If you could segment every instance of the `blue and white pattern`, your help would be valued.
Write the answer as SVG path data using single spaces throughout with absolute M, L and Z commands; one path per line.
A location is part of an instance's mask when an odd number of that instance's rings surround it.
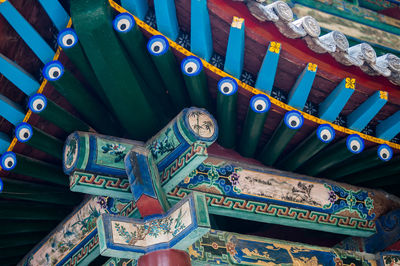
M 218 88 L 221 94 L 222 93 L 224 95 L 228 95 L 226 96 L 232 95 L 236 93 L 238 89 L 238 85 L 236 81 L 233 79 L 229 77 L 225 77 L 221 79 L 220 80 L 218 83 Z
M 56 60 L 48 63 L 44 66 L 42 73 L 44 77 L 45 78 L 50 81 L 54 81 L 59 80 L 62 76 L 64 72 L 64 68 L 61 62 L 60 62 Z
M 169 49 L 169 44 L 167 39 L 162 35 L 153 35 L 149 40 L 147 44 L 147 49 L 151 55 L 158 56 L 165 54 Z
M 135 21 L 132 15 L 128 13 L 121 13 L 117 15 L 113 21 L 113 26 L 115 31 L 116 30 L 117 32 L 124 33 L 129 32 L 133 27 L 135 25 Z
M 352 134 L 347 137 L 346 142 L 347 149 L 351 152 L 355 154 L 361 153 L 363 151 L 364 147 L 364 140 L 357 134 Z
M 8 151 L 9 152 L 5 152 L 0 158 L 0 165 L 4 171 L 10 171 L 15 168 L 17 164 L 17 160 L 16 155 L 14 152 Z
M 18 124 L 15 129 L 15 135 L 18 141 L 23 143 L 29 141 L 31 138 L 33 134 L 33 132 L 32 127 L 27 123 L 23 122 L 19 124 Z
M 391 147 L 389 145 L 385 144 L 380 144 L 377 151 L 378 156 L 381 160 L 387 162 L 385 161 L 390 161 L 393 155 L 393 151 Z
M 270 109 L 271 103 L 269 99 L 266 95 L 262 94 L 258 94 L 254 96 L 253 96 L 250 101 L 250 106 L 253 111 L 257 113 L 264 113 L 268 111 Z
M 29 109 L 30 110 L 35 113 L 39 113 L 43 111 L 46 108 L 47 104 L 47 98 L 42 94 L 36 93 L 38 94 L 35 94 L 30 97 L 28 105 Z
M 304 119 L 301 113 L 297 111 L 293 110 L 291 111 L 290 111 L 285 114 L 284 121 L 287 127 L 291 129 L 297 129 L 301 128 L 304 122 Z
M 192 56 L 188 56 L 182 60 L 181 67 L 182 73 L 188 76 L 196 76 L 200 74 L 203 68 L 203 66 L 202 62 L 198 57 Z
M 317 129 L 317 136 L 322 142 L 327 143 L 331 142 L 335 137 L 335 131 L 333 128 L 333 127 L 328 124 L 321 124 Z
M 69 28 L 63 30 L 58 34 L 57 39 L 57 44 L 63 49 L 68 49 L 74 47 L 78 42 L 78 37 L 76 33 L 73 29 Z

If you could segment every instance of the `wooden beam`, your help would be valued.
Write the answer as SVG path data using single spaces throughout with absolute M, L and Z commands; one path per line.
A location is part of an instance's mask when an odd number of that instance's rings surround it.
M 273 41 L 269 43 L 266 54 L 263 61 L 259 72 L 257 76 L 255 87 L 256 88 L 270 95 L 273 87 L 274 82 L 278 64 L 281 48 L 281 43 L 275 42 Z
M 19 106 L 4 96 L 0 94 L 0 115 L 8 121 L 15 126 L 16 126 L 24 120 L 25 114 L 24 110 Z
M 267 143 L 262 150 L 258 157 L 261 162 L 266 165 L 270 166 L 276 164 L 280 156 L 287 146 L 291 140 L 302 126 L 304 122 L 304 119 L 300 112 L 294 110 L 286 113 L 285 115 Z
M 294 171 L 311 158 L 316 154 L 326 147 L 335 137 L 335 130 L 328 124 L 322 124 L 312 133 L 299 144 L 286 156 L 278 162 L 277 167 L 289 171 Z
M 222 146 L 226 148 L 234 148 L 236 144 L 236 135 L 237 113 L 237 108 L 238 86 L 237 82 L 233 78 L 226 77 L 219 80 L 218 84 L 217 103 L 217 118 L 219 129 L 218 143 Z
M 207 80 L 205 72 L 203 69 L 203 63 L 198 57 L 194 56 L 188 56 L 182 60 L 181 64 L 181 68 L 185 82 L 191 102 L 191 105 L 194 106 L 211 110 L 211 101 L 207 84 Z
M 17 87 L 28 96 L 31 96 L 36 93 L 40 86 L 39 82 L 37 82 L 35 78 L 14 62 L 2 54 L 0 52 L 0 73 L 2 74 Z
M 60 167 L 55 165 L 44 162 L 22 155 L 11 152 L 5 152 L 0 158 L 0 164 L 3 170 L 12 172 L 34 178 L 61 185 L 68 186 L 68 177 L 61 171 Z
M 61 62 L 57 61 L 52 61 L 44 66 L 42 73 L 43 75 L 66 100 L 84 117 L 86 122 L 90 123 L 95 129 L 100 131 L 100 132 L 113 135 L 118 134 L 118 127 L 116 122 L 101 102 L 96 98 L 91 95 L 83 85 L 72 73 L 65 69 Z M 96 113 L 92 111 L 96 109 Z
M 324 120 L 331 122 L 335 121 L 338 116 L 355 90 L 355 79 L 347 78 L 342 80 L 339 84 L 319 106 L 319 117 Z
M 237 17 L 233 17 L 233 20 L 231 24 L 229 36 L 225 58 L 224 71 L 230 74 L 236 78 L 240 80 L 242 72 L 244 60 L 245 40 L 245 23 L 244 19 Z
M 190 44 L 191 52 L 202 58 L 207 61 L 209 61 L 213 53 L 213 43 L 212 38 L 211 27 L 207 5 L 207 0 L 191 0 L 191 24 L 190 22 L 191 30 L 191 40 Z
M 377 91 L 370 97 L 365 101 L 356 109 L 352 113 L 347 116 L 347 124 L 348 128 L 361 132 L 379 111 L 388 101 L 388 93 L 384 91 Z
M 177 39 L 179 32 L 179 28 L 176 13 L 175 3 L 174 0 L 155 0 L 154 3 L 157 25 L 158 30 L 169 38 L 173 41 Z
M 0 220 L 0 235 L 5 235 L 2 237 L 7 237 L 6 235 L 19 233 L 42 232 L 49 232 L 49 231 L 57 226 L 57 221 L 51 221 L 41 220 L 37 221 L 33 220 L 34 221 L 26 220 L 14 220 L 10 221 L 6 220 Z
M 53 50 L 46 42 L 28 22 L 22 16 L 14 7 L 8 0 L 0 2 L 0 12 L 3 16 L 30 48 L 42 62 L 44 64 L 51 62 L 55 54 Z
M 6 178 L 0 178 L 0 185 L 2 182 L 2 191 L 0 187 L 0 197 L 12 199 L 18 199 L 56 204 L 72 206 L 77 205 L 82 199 L 81 195 L 74 193 L 72 193 L 68 190 L 52 186 L 42 185 L 26 182 L 14 180 Z
M 289 105 L 299 110 L 303 110 L 305 104 L 309 94 L 311 90 L 312 85 L 316 75 L 317 69 L 317 65 L 312 63 L 308 63 L 306 68 L 303 71 L 298 77 L 295 83 L 290 91 L 288 98 L 288 105 Z
M 179 112 L 184 108 L 189 106 L 189 98 L 188 93 L 185 87 L 184 82 L 181 71 L 178 69 L 177 64 L 175 57 L 170 48 L 168 40 L 162 35 L 153 35 L 149 40 L 147 44 L 147 49 L 159 73 L 160 73 L 165 87 L 168 87 L 168 92 L 170 96 L 171 100 L 173 104 L 172 109 L 175 105 L 175 111 Z
M 243 126 L 239 143 L 238 150 L 241 155 L 245 157 L 254 157 L 259 140 L 261 136 L 268 113 L 271 106 L 270 101 L 268 97 L 262 94 L 258 94 L 253 96 L 250 100 L 249 106 Z M 234 134 L 234 132 L 231 133 Z
M 56 28 L 60 31 L 64 29 L 67 25 L 70 19 L 69 15 L 68 14 L 58 0 L 39 0 L 39 2 L 42 6 L 46 12 Z
M 333 144 L 332 144 L 325 149 L 320 152 L 307 162 L 300 168 L 300 171 L 312 176 L 317 176 L 324 171 L 345 160 L 357 154 L 362 152 L 364 148 L 364 143 L 363 139 L 356 134 L 352 134 L 345 139 L 340 140 Z
M 7 201 L 0 201 L 0 220 L 8 219 L 17 220 L 37 220 L 58 221 L 62 220 L 70 211 L 71 209 L 63 207 L 59 205 L 43 204 L 36 204 L 23 202 Z
M 398 111 L 392 115 L 379 123 L 376 128 L 376 136 L 379 138 L 390 141 L 392 139 L 398 134 L 400 133 L 400 111 Z
M 121 5 L 128 11 L 137 17 L 141 20 L 144 21 L 145 18 L 148 11 L 148 4 L 147 0 L 121 0 Z

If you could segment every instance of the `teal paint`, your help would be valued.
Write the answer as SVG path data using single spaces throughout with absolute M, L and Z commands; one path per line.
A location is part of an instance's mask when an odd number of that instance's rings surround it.
M 22 122 L 25 116 L 25 114 L 22 108 L 4 96 L 0 94 L 0 115 L 6 119 L 8 121 L 15 126 Z
M 169 107 L 175 107 L 175 111 L 179 112 L 184 108 L 189 106 L 189 98 L 188 93 L 185 87 L 184 81 L 182 76 L 181 71 L 178 70 L 178 66 L 174 55 L 169 47 L 168 40 L 162 35 L 155 35 L 150 38 L 147 44 L 147 49 L 150 54 L 153 61 L 159 73 L 162 73 L 161 77 L 163 81 L 165 87 L 168 88 L 168 93 L 173 104 L 173 105 Z
M 144 20 L 148 10 L 148 5 L 147 0 L 121 0 L 121 5 L 128 11 L 137 17 L 141 20 Z
M 230 30 L 225 60 L 224 71 L 239 79 L 240 79 L 243 67 L 244 58 L 245 40 L 245 26 L 244 19 L 234 17 L 231 25 Z
M 219 129 L 218 143 L 222 146 L 226 148 L 233 148 L 236 144 L 237 105 L 238 87 L 237 82 L 233 79 L 229 77 L 224 77 L 218 82 L 217 105 L 217 118 Z
M 0 52 L 0 73 L 2 74 L 11 82 L 23 92 L 27 95 L 31 96 L 36 93 L 40 86 L 40 84 L 27 72 L 14 62 L 2 54 Z
M 290 153 L 277 163 L 277 167 L 284 170 L 289 171 L 294 171 L 311 158 L 323 149 L 333 140 L 335 136 L 335 132 L 333 128 L 328 124 L 322 124 L 311 134 L 293 149 Z
M 335 120 L 343 109 L 347 102 L 350 98 L 354 91 L 354 83 L 346 81 L 349 79 L 343 79 L 339 84 L 329 95 L 319 106 L 319 117 L 324 120 L 332 122 Z
M 386 140 L 390 141 L 392 139 L 400 132 L 400 111 L 397 111 L 397 112 L 378 124 L 376 128 L 376 137 Z
M 213 51 L 212 37 L 210 21 L 207 6 L 207 0 L 191 0 L 191 34 L 191 52 L 204 59 L 207 61 L 209 61 L 212 55 Z
M 181 64 L 181 68 L 189 97 L 193 106 L 204 108 L 211 110 L 211 104 L 209 95 L 209 91 L 207 85 L 207 78 L 204 70 L 203 69 L 203 63 L 198 57 L 194 56 L 188 56 L 182 60 Z
M 161 126 L 159 119 L 152 105 L 152 101 L 146 95 L 143 91 L 142 84 L 135 76 L 129 59 L 115 33 L 112 24 L 112 15 L 114 11 L 107 1 L 99 0 L 87 0 L 85 1 L 71 0 L 71 15 L 76 33 L 79 37 L 79 41 L 83 49 L 106 96 L 109 100 L 110 108 L 128 135 L 135 139 L 146 139 L 157 131 Z M 86 18 L 88 12 L 92 14 L 90 21 Z M 140 113 L 140 115 L 131 115 L 136 113 Z M 105 125 L 104 120 L 101 124 Z
M 323 177 L 337 180 L 340 179 L 344 179 L 343 177 L 360 172 L 366 169 L 372 168 L 379 165 L 380 166 L 385 167 L 384 164 L 392 159 L 393 153 L 392 149 L 386 144 L 381 144 L 380 146 L 372 148 L 348 159 L 337 167 L 330 169 L 325 173 Z
M 266 165 L 274 165 L 278 160 L 284 150 L 291 140 L 302 126 L 304 122 L 304 119 L 300 112 L 293 110 L 287 112 L 282 120 L 267 143 L 264 147 L 259 156 L 259 160 Z
M 256 88 L 270 95 L 271 93 L 275 78 L 277 68 L 280 54 L 280 48 L 281 44 L 274 42 L 270 42 L 265 56 L 261 67 L 256 80 L 255 88 Z
M 179 28 L 176 13 L 175 3 L 174 0 L 154 0 L 154 5 L 156 16 L 157 26 L 158 30 L 169 38 L 173 41 L 177 39 L 179 32 Z
M 11 142 L 10 138 L 4 133 L 2 132 L 0 132 L 0 154 L 2 154 L 6 152 Z
M 93 71 L 92 67 L 91 67 L 87 57 L 84 52 L 79 42 L 78 37 L 75 31 L 71 28 L 67 28 L 59 32 L 57 39 L 58 45 L 62 48 L 64 53 L 75 66 L 96 95 L 99 96 L 102 102 L 110 106 L 110 104 L 106 96 L 102 87 Z
M 347 124 L 348 128 L 358 131 L 362 131 L 373 118 L 386 103 L 387 101 L 387 93 L 382 91 L 377 91 L 356 109 L 352 113 L 347 116 Z
M 299 168 L 299 171 L 311 176 L 324 176 L 323 173 L 324 171 L 328 171 L 334 167 L 338 164 L 343 162 L 353 156 L 362 152 L 364 148 L 364 140 L 360 136 L 356 134 L 351 134 L 345 140 L 344 138 L 330 145 L 318 153 Z
M 257 147 L 260 138 L 266 121 L 271 104 L 269 99 L 266 95 L 262 94 L 258 94 L 253 96 L 250 100 L 249 106 L 243 126 L 241 136 L 239 142 L 238 151 L 241 155 L 245 157 L 254 157 Z
M 18 34 L 32 50 L 41 61 L 45 64 L 51 61 L 56 53 L 52 49 L 37 32 L 22 16 L 12 5 L 9 1 L 5 1 L 7 2 L 0 3 L 0 12 Z
M 57 29 L 60 31 L 67 27 L 70 18 L 68 14 L 58 0 L 38 0 L 39 2 L 42 6 Z
M 317 67 L 317 65 L 310 63 L 308 63 L 307 67 L 306 67 L 297 79 L 293 87 L 292 88 L 288 97 L 288 105 L 289 105 L 299 110 L 303 110 L 305 104 L 311 89 L 314 79 L 316 75 Z

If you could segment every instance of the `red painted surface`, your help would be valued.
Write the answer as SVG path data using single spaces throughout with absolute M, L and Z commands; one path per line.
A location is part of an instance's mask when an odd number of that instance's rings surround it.
M 173 249 L 167 249 L 165 250 L 160 250 L 149 253 L 140 257 L 138 261 L 138 266 L 191 266 L 190 258 L 189 254 L 185 251 Z
M 400 241 L 397 241 L 397 242 L 393 244 L 385 249 L 387 251 L 400 251 Z
M 157 214 L 162 214 L 165 212 L 162 207 L 160 203 L 157 199 L 150 197 L 146 195 L 142 195 L 138 201 L 137 200 L 136 205 L 142 217 L 144 217 Z
M 225 20 L 230 22 L 233 16 L 237 16 L 245 19 L 246 33 L 254 38 L 263 38 L 266 43 L 270 41 L 277 41 L 281 43 L 283 51 L 288 59 L 299 60 L 304 61 L 304 63 L 311 62 L 318 65 L 318 72 L 325 72 L 322 74 L 329 76 L 336 76 L 341 78 L 351 77 L 356 78 L 357 84 L 365 86 L 371 89 L 388 91 L 391 97 L 395 97 L 400 99 L 400 87 L 392 84 L 384 77 L 376 77 L 370 76 L 361 71 L 358 67 L 353 66 L 349 67 L 339 63 L 331 56 L 327 53 L 323 54 L 318 54 L 309 49 L 304 40 L 300 39 L 290 39 L 281 34 L 272 22 L 261 22 L 252 16 L 244 3 L 227 0 L 210 0 L 208 3 L 209 7 L 219 14 Z

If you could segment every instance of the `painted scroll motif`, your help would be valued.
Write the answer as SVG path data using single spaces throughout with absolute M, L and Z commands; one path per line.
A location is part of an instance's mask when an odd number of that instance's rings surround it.
M 180 187 L 204 192 L 250 200 L 271 203 L 278 203 L 287 206 L 303 207 L 307 209 L 316 210 L 327 213 L 339 214 L 343 213 L 347 216 L 368 220 L 372 220 L 375 218 L 373 201 L 371 192 L 348 189 L 335 184 L 330 184 L 322 182 L 318 182 L 307 178 L 290 177 L 263 169 L 251 169 L 251 166 L 243 166 L 211 156 L 179 184 Z
M 376 266 L 375 256 L 371 254 L 353 253 L 349 253 L 342 250 L 337 250 L 321 247 L 307 245 L 271 239 L 225 232 L 221 231 L 212 230 L 189 248 L 188 251 L 192 260 L 192 265 L 202 265 L 206 264 L 211 265 L 267 265 L 271 266 L 276 265 L 290 265 L 307 266 L 311 265 L 320 266 L 357 265 Z
M 92 197 L 81 206 L 78 207 L 76 212 L 57 227 L 55 231 L 26 258 L 24 265 L 55 265 L 60 263 L 60 261 L 67 260 L 68 256 L 72 255 L 73 251 L 85 245 L 84 240 L 91 235 L 96 235 L 96 224 L 97 218 L 103 213 L 120 214 L 131 215 L 134 209 L 134 206 L 132 202 L 104 197 Z

